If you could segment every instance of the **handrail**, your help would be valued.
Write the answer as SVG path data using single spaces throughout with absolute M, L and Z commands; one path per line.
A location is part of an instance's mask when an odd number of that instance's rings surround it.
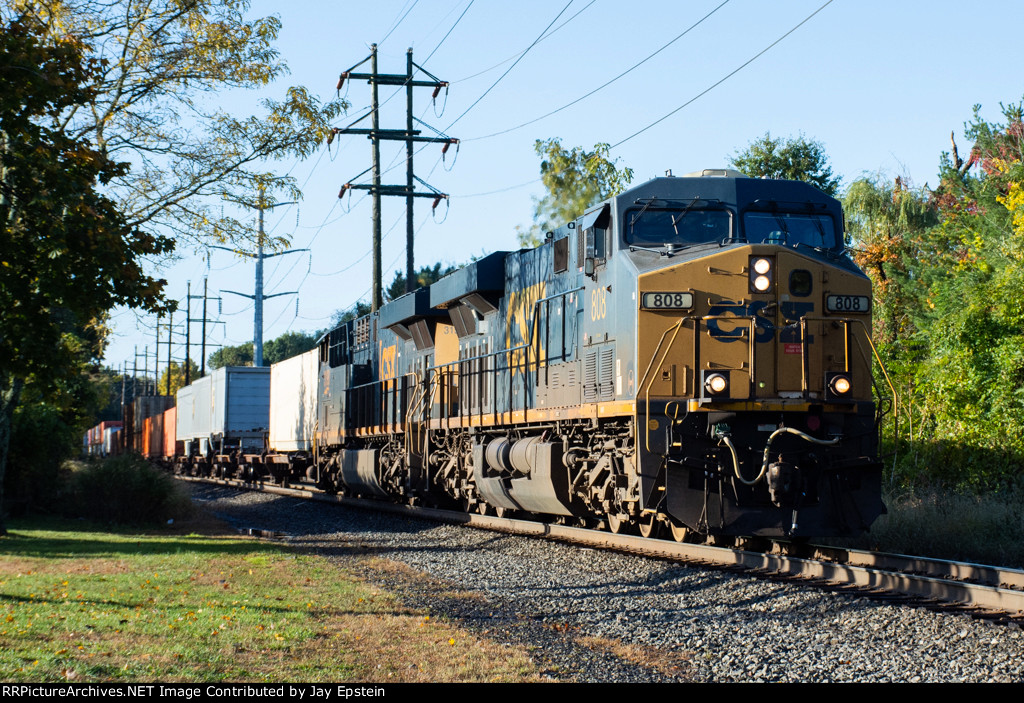
M 850 322 L 855 322 L 860 324 L 864 331 L 864 336 L 872 350 L 875 359 L 879 364 L 879 366 L 893 395 L 894 411 L 898 405 L 898 395 L 893 385 L 886 368 L 872 340 L 866 324 L 860 319 L 851 319 Z
M 877 349 L 874 345 L 867 327 L 863 320 L 855 319 L 851 321 L 859 323 L 863 329 L 865 338 L 872 350 L 875 360 L 877 361 L 889 388 L 892 393 L 893 403 L 893 410 L 894 440 L 898 438 L 899 424 L 898 426 L 899 402 L 899 396 L 895 389 L 890 377 Z M 859 340 L 856 341 L 870 369 L 870 364 L 860 344 Z M 869 372 L 872 378 L 872 383 L 875 384 L 873 372 Z M 894 468 L 895 466 L 895 454 L 894 456 Z M 880 392 L 878 397 L 882 398 Z
M 423 423 L 413 421 L 418 403 L 419 399 L 422 395 L 421 387 L 419 381 L 419 373 L 415 371 L 404 373 L 402 379 L 409 376 L 413 376 L 413 391 L 409 399 L 404 420 L 406 453 L 413 456 L 413 447 L 415 443 L 412 436 L 412 428 L 414 424 L 418 427 Z M 419 432 L 415 440 L 419 440 Z
M 531 372 L 531 364 L 535 372 L 539 373 L 540 363 L 540 350 L 534 350 L 538 335 L 537 330 L 539 323 L 538 309 L 540 305 L 586 289 L 584 285 L 578 287 L 550 295 L 533 302 L 533 311 L 529 324 L 529 335 L 527 341 L 514 347 L 504 349 L 500 349 L 431 366 L 427 368 L 427 372 L 435 371 L 442 373 L 451 367 L 463 363 L 483 360 L 493 356 L 504 355 L 508 356 L 517 351 L 526 350 L 525 361 L 521 364 L 524 376 Z M 480 374 L 492 373 L 496 382 L 499 369 L 496 363 L 493 367 L 480 370 L 473 373 Z M 497 415 L 497 388 L 495 384 L 491 397 L 494 404 L 494 414 Z M 523 412 L 528 409 L 528 400 L 526 390 L 524 386 L 523 401 Z M 461 402 L 459 408 L 459 418 L 464 415 Z M 513 412 L 510 397 L 508 413 Z M 504 369 L 511 370 L 513 366 L 510 362 Z M 510 378 L 509 389 L 510 395 L 513 389 Z M 461 377 L 460 369 L 455 375 Z M 483 414 L 482 403 L 479 415 Z
M 647 381 L 645 392 L 645 420 L 650 415 L 649 398 L 650 385 L 653 384 L 653 375 L 649 383 L 647 380 L 648 376 L 655 365 L 654 360 L 669 333 L 675 330 L 672 340 L 667 348 L 665 353 L 662 357 L 662 361 L 674 344 L 678 332 L 682 325 L 688 318 L 682 316 L 675 324 L 667 328 L 663 333 L 657 345 L 649 363 L 638 385 L 642 388 Z M 650 432 L 649 422 L 645 422 L 645 445 L 648 452 L 650 452 L 649 436 Z
M 746 320 L 750 326 L 749 339 L 750 352 L 749 371 L 752 384 L 755 376 L 755 343 L 754 338 L 757 315 L 743 316 L 690 316 L 682 317 L 663 332 L 640 381 L 639 387 L 643 389 L 644 399 L 645 417 L 650 415 L 650 391 L 654 381 L 652 370 L 663 363 L 676 343 L 679 331 L 685 322 L 692 321 L 697 323 L 694 328 L 694 375 L 694 397 L 697 397 L 696 378 L 699 368 L 699 351 L 697 343 L 700 333 L 701 323 L 713 319 L 726 319 L 737 322 Z M 820 317 L 804 316 L 800 318 L 802 355 L 801 366 L 801 384 L 805 395 L 809 391 L 808 360 L 809 344 L 806 343 L 808 322 L 835 322 L 844 324 L 844 370 L 848 372 L 850 367 L 850 341 L 849 326 L 851 322 L 860 324 L 892 394 L 894 406 L 894 420 L 898 410 L 898 395 L 863 320 L 852 318 Z M 650 451 L 650 425 L 645 421 L 645 448 Z M 869 371 L 869 376 L 877 389 L 869 360 L 861 347 L 861 351 Z M 662 348 L 669 333 L 673 333 L 671 339 L 663 352 Z M 860 346 L 860 340 L 854 335 L 853 340 Z M 881 393 L 875 393 L 881 398 Z
M 805 316 L 800 318 L 802 326 L 802 337 L 801 342 L 805 350 L 809 347 L 804 342 L 804 321 L 833 322 L 843 323 L 846 335 L 844 339 L 844 352 L 846 357 L 844 361 L 844 369 L 848 371 L 850 351 L 849 343 L 850 339 L 848 329 L 850 323 L 857 323 L 863 328 L 864 336 L 872 350 L 875 360 L 877 361 L 893 397 L 894 409 L 898 402 L 898 395 L 876 348 L 872 341 L 867 326 L 863 320 L 858 318 L 816 317 Z M 857 337 L 853 337 L 854 341 L 858 344 L 864 361 L 869 370 L 872 382 L 877 392 L 877 387 L 871 368 L 870 360 L 864 352 Z M 882 397 L 881 393 L 877 393 L 878 397 Z
M 707 320 L 722 319 L 733 321 L 747 320 L 750 326 L 749 337 L 751 341 L 749 362 L 751 379 L 754 379 L 754 346 L 753 342 L 757 315 L 743 316 L 708 315 L 699 317 L 695 316 L 688 316 L 682 317 L 676 323 L 665 330 L 652 356 L 639 385 L 644 388 L 645 408 L 645 418 L 650 415 L 650 402 L 649 393 L 654 380 L 653 376 L 648 380 L 649 373 L 656 365 L 654 361 L 668 334 L 675 330 L 671 340 L 659 359 L 657 366 L 664 362 L 675 343 L 678 336 L 678 332 L 684 322 L 693 321 L 699 323 Z M 645 446 L 647 451 L 651 451 L 649 441 L 650 428 L 649 423 L 645 422 Z M 696 324 L 694 330 L 695 341 L 694 346 L 695 356 L 699 354 L 697 340 L 699 336 L 700 325 Z M 694 396 L 697 391 L 697 375 L 699 364 L 699 359 L 695 359 L 694 368 Z

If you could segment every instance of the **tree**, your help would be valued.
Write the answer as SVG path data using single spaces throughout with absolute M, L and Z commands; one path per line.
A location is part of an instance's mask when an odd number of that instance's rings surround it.
M 273 364 L 306 352 L 316 347 L 317 341 L 321 335 L 317 333 L 287 332 L 266 343 L 264 349 L 264 360 L 267 365 Z
M 347 309 L 342 309 L 336 310 L 331 319 L 331 330 L 346 322 L 365 316 L 371 312 L 371 308 L 370 304 L 363 301 L 357 301 L 353 306 Z
M 276 191 L 295 201 L 299 194 L 293 178 L 273 174 L 264 164 L 267 159 L 310 155 L 331 131 L 331 121 L 343 111 L 343 100 L 322 104 L 301 87 L 288 88 L 283 100 L 263 100 L 264 116 L 234 117 L 219 108 L 224 90 L 263 88 L 288 70 L 273 45 L 281 25 L 276 17 L 247 20 L 248 0 L 66 0 L 59 2 L 8 0 L 2 14 L 27 13 L 45 25 L 51 37 L 77 36 L 93 68 L 89 76 L 90 90 L 85 99 L 48 115 L 52 127 L 79 141 L 91 141 L 109 158 L 132 163 L 132 169 L 111 174 L 107 193 L 121 205 L 127 224 L 195 242 L 238 240 L 253 236 L 253 228 L 222 212 L 224 200 L 254 207 L 262 186 L 271 198 Z
M 784 139 L 771 137 L 770 132 L 766 132 L 764 136 L 750 143 L 746 149 L 733 155 L 730 161 L 730 166 L 753 178 L 765 178 L 798 180 L 810 183 L 833 197 L 839 192 L 840 178 L 833 175 L 823 146 L 820 142 L 808 139 L 802 134 L 795 138 Z
M 849 186 L 842 200 L 847 218 L 847 234 L 851 239 L 853 259 L 872 276 L 874 295 L 874 337 L 885 346 L 910 339 L 916 331 L 915 320 L 921 317 L 920 264 L 928 246 L 928 231 L 938 223 L 938 214 L 927 190 L 911 188 L 903 177 L 896 177 L 891 184 L 880 175 L 872 178 L 860 178 Z
M 172 360 L 168 368 L 161 373 L 157 386 L 157 390 L 159 394 L 170 395 L 175 396 L 179 390 L 185 386 L 185 365 Z M 194 380 L 199 378 L 200 372 L 199 366 L 192 360 L 188 358 L 188 365 L 190 380 Z M 170 387 L 168 391 L 168 376 L 170 376 Z
M 254 347 L 253 342 L 247 342 L 239 345 L 222 347 L 211 354 L 207 362 L 209 369 L 218 369 L 227 366 L 249 366 L 253 365 L 254 355 L 253 351 Z
M 920 261 L 918 277 L 922 280 L 925 317 L 921 336 L 927 351 L 914 376 L 926 431 L 955 443 L 962 449 L 954 462 L 948 457 L 933 457 L 937 466 L 955 467 L 959 478 L 976 486 L 992 488 L 1019 479 L 1024 465 L 1024 305 L 1020 293 L 1024 284 L 1024 122 L 1020 104 L 1003 106 L 1004 124 L 982 120 L 977 105 L 966 135 L 975 142 L 967 163 L 954 155 L 943 154 L 939 185 L 933 196 L 941 218 Z
M 439 261 L 432 266 L 423 266 L 416 272 L 416 289 L 428 286 L 445 276 L 457 270 L 457 266 L 443 266 Z M 406 282 L 404 271 L 396 271 L 392 282 L 384 293 L 387 301 L 395 300 L 405 294 Z
M 542 242 L 544 233 L 579 216 L 590 206 L 620 193 L 626 188 L 633 178 L 633 169 L 616 167 L 617 159 L 609 160 L 609 145 L 598 143 L 590 153 L 579 147 L 565 149 L 557 137 L 546 140 L 535 141 L 535 152 L 542 157 L 541 170 L 541 179 L 548 192 L 543 198 L 535 201 L 534 224 L 527 228 L 517 227 L 517 239 L 522 247 L 536 247 Z
M 270 365 L 313 349 L 322 333 L 287 332 L 264 344 L 264 359 L 265 365 Z M 208 365 L 213 369 L 229 366 L 252 366 L 254 358 L 252 342 L 247 342 L 239 345 L 223 347 L 211 354 L 208 360 Z
M 28 385 L 41 400 L 58 399 L 82 376 L 87 362 L 100 356 L 105 335 L 100 319 L 113 305 L 124 304 L 160 313 L 170 309 L 163 295 L 164 283 L 143 273 L 140 258 L 170 252 L 173 243 L 167 238 L 147 233 L 132 225 L 105 193 L 108 185 L 126 173 L 127 167 L 112 160 L 106 152 L 54 126 L 58 117 L 89 105 L 95 98 L 95 79 L 102 70 L 101 62 L 85 58 L 83 45 L 70 36 L 52 40 L 32 17 L 23 16 L 3 21 L 0 42 L 4 62 L 0 67 L 5 89 L 0 92 L 0 217 L 5 231 L 0 243 L 0 404 L 0 487 L 6 470 L 14 411 Z

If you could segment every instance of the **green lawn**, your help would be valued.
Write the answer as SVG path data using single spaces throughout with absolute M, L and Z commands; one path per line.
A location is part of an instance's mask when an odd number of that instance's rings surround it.
M 348 574 L 322 558 L 296 553 L 282 546 L 240 538 L 111 531 L 85 527 L 82 522 L 12 521 L 10 537 L 0 539 L 0 670 L 4 681 L 170 681 L 187 682 L 336 681 L 532 681 L 534 669 L 523 651 L 495 645 L 424 614 L 406 609 L 391 595 Z

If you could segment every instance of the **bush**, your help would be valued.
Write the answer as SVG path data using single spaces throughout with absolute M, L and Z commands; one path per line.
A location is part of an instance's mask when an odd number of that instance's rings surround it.
M 71 484 L 71 498 L 68 508 L 74 515 L 99 521 L 133 525 L 162 522 L 186 516 L 191 511 L 191 503 L 170 475 L 153 467 L 141 457 L 134 453 L 94 463 L 74 474 Z
M 972 492 L 932 486 L 890 492 L 883 496 L 889 513 L 879 518 L 867 534 L 853 539 L 832 541 L 838 546 L 965 561 L 1021 568 L 1024 564 L 1024 490 L 1018 488 L 980 494 Z
M 81 443 L 81 434 L 56 407 L 45 403 L 27 402 L 18 407 L 14 412 L 7 467 L 4 479 L 4 498 L 15 515 L 32 510 L 47 510 L 52 508 L 55 497 L 61 492 L 60 468 L 63 462 L 79 450 Z

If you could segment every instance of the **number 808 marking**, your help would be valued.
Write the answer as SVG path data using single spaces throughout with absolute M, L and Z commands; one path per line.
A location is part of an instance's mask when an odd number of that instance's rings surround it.
M 641 307 L 645 309 L 661 309 L 665 310 L 674 309 L 689 309 L 693 307 L 693 294 L 688 292 L 647 292 L 642 294 Z
M 826 307 L 829 312 L 860 313 L 866 313 L 870 312 L 870 299 L 866 296 L 842 295 L 828 295 L 826 301 Z

